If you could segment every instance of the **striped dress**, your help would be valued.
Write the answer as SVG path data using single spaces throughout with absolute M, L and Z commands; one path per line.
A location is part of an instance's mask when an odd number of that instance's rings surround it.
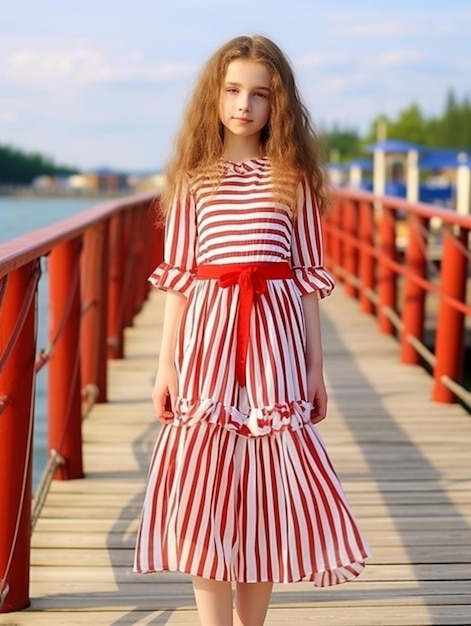
M 305 336 L 302 296 L 316 290 L 321 298 L 329 294 L 335 283 L 323 266 L 321 224 L 307 184 L 299 187 L 299 217 L 292 221 L 288 207 L 273 201 L 269 160 L 262 158 L 239 163 L 225 162 L 226 172 L 217 190 L 202 183 L 174 202 L 167 224 L 164 261 L 149 278 L 157 288 L 176 290 L 188 297 L 179 330 L 175 359 L 178 381 L 177 411 L 173 423 L 162 427 L 152 457 L 136 548 L 134 569 L 138 572 L 179 571 L 215 580 L 247 582 L 312 580 L 318 586 L 334 585 L 356 577 L 363 568 L 368 549 L 360 533 L 316 427 L 310 421 L 312 405 L 306 393 Z M 265 293 L 256 297 L 251 310 L 245 386 L 239 385 L 235 370 L 239 284 L 221 287 L 216 280 L 200 280 L 196 275 L 197 265 L 287 262 L 293 267 L 293 278 L 268 280 Z

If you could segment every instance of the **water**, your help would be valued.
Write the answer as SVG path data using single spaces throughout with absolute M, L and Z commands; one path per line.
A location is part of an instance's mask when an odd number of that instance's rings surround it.
M 0 243 L 7 241 L 36 229 L 64 219 L 100 202 L 95 198 L 55 198 L 51 199 L 39 198 L 0 197 Z M 37 380 L 35 414 L 33 454 L 33 488 L 35 489 L 45 466 L 47 453 L 46 410 L 46 395 L 47 365 L 38 373 Z M 38 349 L 46 347 L 47 341 L 48 313 L 47 290 L 47 264 L 42 259 L 42 274 L 39 286 L 38 319 Z

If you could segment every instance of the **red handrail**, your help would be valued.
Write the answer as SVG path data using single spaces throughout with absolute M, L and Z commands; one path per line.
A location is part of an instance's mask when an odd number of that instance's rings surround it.
M 0 500 L 3 504 L 0 519 L 0 612 L 11 612 L 29 605 L 29 564 L 31 525 L 32 474 L 32 438 L 34 403 L 35 372 L 48 362 L 48 434 L 50 454 L 58 454 L 63 461 L 54 474 L 55 479 L 69 479 L 83 476 L 81 430 L 82 414 L 93 398 L 102 403 L 107 399 L 106 378 L 107 358 L 122 358 L 124 329 L 140 309 L 148 293 L 146 279 L 152 268 L 162 260 L 162 233 L 155 226 L 154 212 L 151 207 L 155 194 L 145 194 L 135 197 L 110 201 L 83 212 L 73 217 L 0 245 Z M 36 302 L 40 263 L 47 259 L 49 289 L 49 347 L 38 356 L 36 341 Z
M 453 402 L 458 399 L 469 401 L 469 393 L 463 386 L 463 362 L 465 347 L 465 320 L 471 316 L 470 294 L 467 286 L 471 264 L 470 239 L 471 217 L 458 214 L 454 211 L 392 197 L 377 197 L 372 194 L 347 188 L 336 190 L 332 213 L 325 220 L 326 257 L 330 268 L 344 286 L 347 295 L 359 299 L 362 312 L 376 315 L 381 332 L 397 335 L 401 343 L 400 358 L 403 363 L 418 364 L 425 360 L 433 370 L 434 380 L 432 396 L 435 401 Z M 434 321 L 434 339 L 427 342 L 424 336 L 427 313 Z M 435 244 L 435 255 L 431 249 Z

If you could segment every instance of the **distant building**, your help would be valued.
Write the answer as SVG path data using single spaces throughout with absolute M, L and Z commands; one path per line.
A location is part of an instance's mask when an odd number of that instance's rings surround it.
M 160 173 L 138 173 L 132 174 L 112 171 L 106 167 L 68 176 L 39 176 L 32 183 L 32 188 L 39 193 L 52 194 L 68 193 L 81 196 L 110 195 L 116 195 L 149 191 L 161 192 L 165 181 L 164 175 Z
M 107 168 L 99 168 L 99 169 L 86 172 L 82 174 L 85 181 L 85 188 L 92 191 L 103 191 L 107 192 L 124 191 L 129 189 L 128 178 L 128 174 L 113 171 Z

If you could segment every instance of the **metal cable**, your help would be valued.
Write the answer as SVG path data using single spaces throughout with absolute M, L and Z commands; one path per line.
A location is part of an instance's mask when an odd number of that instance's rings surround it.
M 471 393 L 467 390 L 461 385 L 446 375 L 440 376 L 440 382 L 451 391 L 469 408 L 471 408 Z
M 132 277 L 134 273 L 136 258 L 135 248 L 133 246 L 130 262 L 126 264 L 123 284 L 123 288 L 121 292 L 121 300 L 119 304 L 118 315 L 118 328 L 122 327 L 125 312 L 125 308 L 128 300 L 130 286 L 132 283 Z M 131 234 L 131 242 L 136 239 L 138 225 L 136 220 L 133 215 Z
M 57 450 L 51 450 L 50 456 L 42 475 L 37 489 L 34 495 L 32 507 L 31 526 L 31 531 L 32 533 L 44 505 L 52 480 L 55 470 L 66 463 L 64 459 Z
M 55 346 L 63 330 L 73 304 L 73 299 L 79 283 L 79 278 L 80 276 L 78 264 L 73 275 L 69 293 L 69 297 L 65 306 L 62 317 L 54 337 L 49 342 L 46 347 L 41 350 L 38 354 L 36 362 L 36 371 L 40 370 L 50 358 L 53 352 Z
M 35 267 L 32 273 L 18 317 L 6 347 L 3 353 L 0 357 L 0 373 L 2 372 L 8 360 L 10 355 L 16 344 L 19 336 L 22 330 L 31 306 L 32 301 L 35 295 L 40 275 L 40 270 L 38 264 L 35 264 Z
M 99 394 L 99 387 L 94 383 L 89 383 L 83 387 L 82 392 L 82 398 L 86 398 L 87 402 L 85 406 L 82 410 L 82 420 L 86 419 L 95 405 Z

